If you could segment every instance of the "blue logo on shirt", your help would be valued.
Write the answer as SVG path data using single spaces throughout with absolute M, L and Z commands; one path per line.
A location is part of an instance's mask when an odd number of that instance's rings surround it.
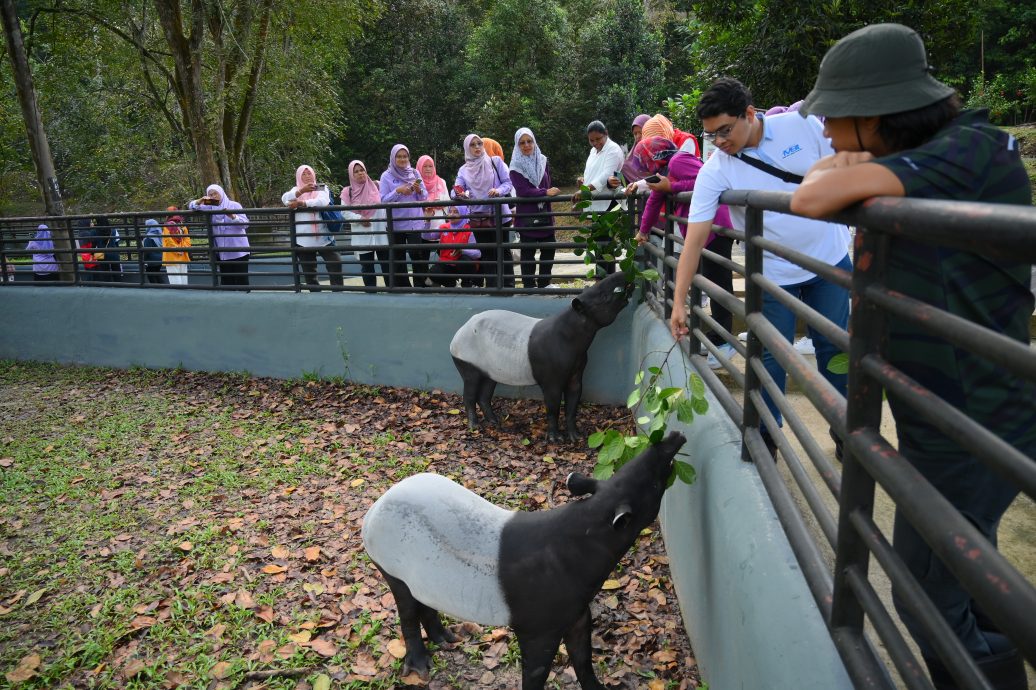
M 792 155 L 802 150 L 801 146 L 798 143 L 782 151 L 782 159 L 787 158 Z

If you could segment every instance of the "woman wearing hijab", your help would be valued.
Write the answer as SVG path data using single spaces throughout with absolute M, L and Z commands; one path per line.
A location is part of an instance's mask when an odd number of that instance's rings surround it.
M 486 154 L 492 157 L 497 157 L 503 160 L 505 156 L 502 146 L 499 142 L 494 139 L 487 137 L 482 137 L 483 144 Z
M 633 150 L 636 145 L 642 138 L 642 127 L 650 120 L 650 116 L 646 114 L 640 114 L 633 121 L 631 129 L 632 133 L 632 143 L 629 148 L 629 152 L 626 157 L 621 170 L 626 183 L 630 184 L 644 178 L 647 174 L 642 169 L 637 166 L 633 160 Z
M 675 142 L 661 137 L 643 138 L 634 148 L 633 155 L 648 173 L 660 177 L 658 182 L 640 181 L 652 191 L 645 204 L 637 240 L 640 244 L 649 240 L 652 226 L 664 226 L 665 197 L 669 194 L 693 191 L 698 173 L 703 164 L 698 157 L 687 151 L 678 151 Z M 702 264 L 702 274 L 728 293 L 733 291 L 732 271 L 709 260 Z M 730 261 L 732 238 L 711 233 L 704 244 L 708 249 Z M 712 317 L 728 332 L 733 328 L 732 314 L 717 300 L 711 300 Z M 736 351 L 717 332 L 709 332 L 708 339 L 730 358 Z M 727 228 L 733 228 L 727 206 L 720 204 L 712 224 Z M 679 202 L 672 213 L 678 217 L 687 218 L 689 202 Z M 722 365 L 710 351 L 707 364 L 713 369 L 719 369 Z M 681 236 L 686 236 L 686 223 L 678 223 Z
M 207 187 L 205 196 L 190 202 L 188 208 L 193 211 L 208 211 L 213 212 L 211 216 L 212 240 L 217 249 L 218 267 L 221 286 L 245 286 L 249 285 L 248 264 L 250 254 L 247 233 L 249 220 L 246 214 L 238 212 L 242 209 L 241 204 L 229 198 L 219 184 L 212 184 Z
M 118 249 L 118 239 L 107 217 L 97 216 L 92 219 L 91 243 L 94 250 L 93 259 L 96 263 L 95 281 L 114 283 L 122 282 L 122 270 L 121 255 Z
M 407 244 L 420 245 L 420 232 L 427 230 L 423 209 L 419 207 L 387 208 L 388 225 L 390 244 L 390 264 L 395 277 L 392 287 L 410 287 L 411 283 L 407 274 Z M 392 147 L 388 167 L 382 175 L 379 184 L 382 203 L 395 203 L 421 201 L 427 199 L 427 193 L 420 175 L 410 164 L 410 151 L 404 144 L 397 144 Z
M 515 226 L 523 245 L 520 251 L 520 268 L 524 288 L 546 288 L 550 283 L 555 249 L 553 245 L 555 238 L 554 221 L 550 202 L 518 202 L 516 204 Z M 515 143 L 511 159 L 509 176 L 516 197 L 555 197 L 561 191 L 552 184 L 550 167 L 547 157 L 541 152 L 532 129 L 523 126 L 515 132 Z M 540 255 L 537 274 L 536 252 L 538 248 Z
M 384 209 L 358 209 L 342 211 L 345 219 L 350 222 L 350 243 L 361 266 L 362 281 L 366 287 L 376 287 L 375 256 L 379 264 L 385 286 L 389 285 L 389 264 L 388 239 L 385 232 Z M 370 178 L 362 161 L 354 160 L 348 164 L 349 185 L 341 191 L 341 203 L 346 206 L 363 206 L 381 204 L 381 196 L 378 182 Z
M 310 165 L 300 165 L 295 172 L 295 186 L 282 195 L 282 203 L 294 211 L 294 222 L 296 255 L 305 281 L 311 292 L 320 292 L 320 283 L 317 277 L 317 255 L 322 256 L 332 286 L 343 287 L 342 262 L 341 257 L 334 247 L 334 240 L 321 216 L 319 211 L 298 211 L 314 207 L 326 207 L 331 205 L 327 184 L 317 184 L 315 172 Z
M 445 206 L 429 206 L 424 209 L 427 227 L 425 232 L 421 232 L 421 243 L 424 249 L 412 251 L 412 255 L 419 254 L 414 260 L 415 284 L 420 285 L 433 286 L 433 282 L 430 276 L 425 275 L 429 269 L 428 261 L 432 252 L 431 245 L 437 244 L 439 236 L 438 228 L 446 217 Z M 427 201 L 450 201 L 448 186 L 443 178 L 437 175 L 434 159 L 427 155 L 422 155 L 417 162 L 417 170 L 421 177 L 427 192 Z
M 26 246 L 26 250 L 33 252 L 32 258 L 33 266 L 33 282 L 54 282 L 60 280 L 59 267 L 54 254 L 54 245 L 49 227 L 45 224 L 40 224 L 33 238 Z
M 675 143 L 678 150 L 688 152 L 700 158 L 702 157 L 699 142 L 693 134 L 676 129 L 668 118 L 660 114 L 656 114 L 645 123 L 642 128 L 642 138 L 662 137 Z
M 188 234 L 182 216 L 175 214 L 167 219 L 163 226 L 162 244 L 164 249 L 163 261 L 169 282 L 174 285 L 188 285 L 188 266 L 190 259 L 188 250 L 191 246 L 191 240 Z M 174 205 L 166 209 L 173 212 L 178 211 Z
M 496 198 L 509 195 L 513 188 L 507 167 L 499 157 L 487 155 L 484 145 L 484 140 L 476 134 L 469 134 L 464 141 L 465 164 L 459 170 L 451 194 L 453 198 L 466 201 Z M 499 258 L 498 250 L 499 242 L 507 240 L 503 227 L 498 241 L 495 223 L 495 204 L 468 204 L 468 209 L 471 216 L 469 223 L 477 242 L 486 246 L 481 247 L 481 269 L 486 279 L 486 287 L 493 288 L 498 287 L 497 266 Z M 511 254 L 507 250 L 504 254 L 503 270 L 505 283 L 513 284 L 513 263 L 507 260 Z M 510 209 L 505 203 L 501 209 L 502 223 L 510 223 Z
M 141 243 L 142 252 L 142 260 L 144 271 L 144 278 L 148 284 L 170 284 L 163 270 L 162 235 L 162 229 L 157 220 L 148 217 L 145 221 L 146 233 Z

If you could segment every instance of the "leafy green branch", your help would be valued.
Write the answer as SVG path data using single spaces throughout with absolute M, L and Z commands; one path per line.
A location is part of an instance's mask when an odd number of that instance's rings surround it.
M 685 387 L 662 387 L 660 380 L 668 365 L 668 358 L 677 346 L 675 342 L 659 366 L 653 366 L 638 372 L 634 380 L 635 387 L 628 396 L 627 404 L 637 424 L 637 434 L 627 435 L 615 429 L 598 431 L 588 437 L 589 448 L 600 448 L 598 460 L 593 472 L 595 479 L 607 479 L 649 445 L 657 444 L 665 437 L 669 421 L 674 413 L 680 422 L 691 424 L 695 416 L 705 414 L 709 407 L 705 394 L 704 382 L 698 374 L 692 372 Z M 667 489 L 678 478 L 691 485 L 697 476 L 693 465 L 675 459 L 672 473 L 667 483 Z
M 660 278 L 658 271 L 652 268 L 645 269 L 640 266 L 635 257 L 637 248 L 636 234 L 630 226 L 627 212 L 618 206 L 603 212 L 590 211 L 592 191 L 587 185 L 580 186 L 581 198 L 574 204 L 574 208 L 581 211 L 580 220 L 589 221 L 589 225 L 575 235 L 574 240 L 585 245 L 585 248 L 575 248 L 574 253 L 578 256 L 582 256 L 585 263 L 591 267 L 585 276 L 589 279 L 596 277 L 598 269 L 596 265 L 601 262 L 615 262 L 631 281 L 639 279 L 655 282 Z

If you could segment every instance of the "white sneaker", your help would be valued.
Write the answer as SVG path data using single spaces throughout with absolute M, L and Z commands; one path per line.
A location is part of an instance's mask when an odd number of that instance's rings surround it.
M 724 343 L 717 348 L 727 359 L 731 359 L 738 354 L 736 350 L 732 345 Z M 723 368 L 722 364 L 716 356 L 710 351 L 707 358 L 707 364 L 711 370 L 717 370 Z
M 815 349 L 812 341 L 809 337 L 805 336 L 794 342 L 794 349 L 799 353 L 803 355 L 815 355 Z
M 747 342 L 748 338 L 748 332 L 746 331 L 738 334 L 738 340 L 741 342 Z

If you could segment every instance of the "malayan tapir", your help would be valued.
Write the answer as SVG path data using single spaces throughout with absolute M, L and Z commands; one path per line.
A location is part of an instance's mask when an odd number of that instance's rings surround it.
M 474 315 L 455 333 L 449 349 L 464 384 L 463 399 L 469 425 L 473 429 L 479 426 L 476 403 L 488 424 L 498 427 L 499 421 L 490 404 L 497 383 L 519 386 L 537 384 L 541 387 L 547 414 L 549 441 L 557 441 L 559 436 L 558 423 L 562 398 L 565 403 L 566 431 L 570 441 L 579 440 L 576 417 L 582 391 L 582 377 L 587 361 L 587 352 L 598 330 L 612 323 L 627 304 L 633 287 L 622 272 L 616 272 L 586 288 L 566 308 L 554 315 L 540 319 L 505 310 L 490 310 Z
M 396 600 L 406 649 L 402 675 L 415 671 L 427 680 L 431 661 L 420 633 L 423 626 L 430 640 L 437 643 L 457 641 L 440 621 L 438 612 L 485 625 L 508 625 L 515 630 L 521 652 L 522 690 L 542 689 L 560 644 L 564 641 L 582 690 L 602 690 L 592 667 L 590 602 L 642 529 L 656 519 L 675 456 L 686 440 L 683 435 L 676 431 L 623 466 L 611 479 L 599 481 L 573 472 L 566 481 L 573 495 L 592 494 L 589 498 L 549 510 L 530 512 L 504 510 L 441 475 L 427 473 L 410 476 L 387 490 L 366 513 L 361 534 L 367 553 L 383 574 Z

